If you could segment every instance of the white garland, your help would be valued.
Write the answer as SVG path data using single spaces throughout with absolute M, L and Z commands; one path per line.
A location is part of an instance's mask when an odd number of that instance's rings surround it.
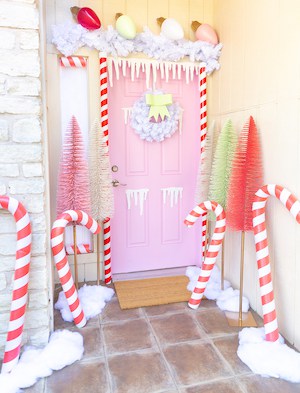
M 170 138 L 175 132 L 178 128 L 178 124 L 180 115 L 180 106 L 176 103 L 167 106 L 170 116 L 171 117 L 165 117 L 165 119 L 160 122 L 153 122 L 148 118 L 150 107 L 146 104 L 145 93 L 142 97 L 137 100 L 134 104 L 131 111 L 131 126 L 140 137 L 143 140 L 150 142 L 154 141 L 158 142 L 162 142 L 166 138 Z M 147 93 L 156 94 L 165 94 L 160 91 L 147 92 Z
M 69 56 L 74 54 L 79 48 L 84 46 L 104 52 L 108 55 L 126 57 L 132 53 L 143 53 L 149 57 L 163 61 L 179 61 L 185 57 L 189 57 L 190 61 L 205 62 L 207 73 L 218 70 L 220 66 L 218 61 L 222 47 L 221 43 L 215 45 L 202 41 L 190 41 L 185 39 L 179 40 L 171 40 L 163 36 L 162 34 L 156 35 L 151 32 L 148 27 L 144 27 L 144 31 L 140 33 L 132 40 L 128 40 L 122 37 L 111 25 L 106 30 L 102 28 L 92 31 L 87 30 L 78 24 L 68 22 L 64 24 L 52 26 L 52 31 L 53 37 L 52 42 L 63 55 Z

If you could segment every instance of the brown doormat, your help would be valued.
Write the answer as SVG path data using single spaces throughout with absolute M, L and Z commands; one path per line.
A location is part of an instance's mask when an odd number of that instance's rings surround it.
M 171 277 L 164 277 L 145 279 L 140 280 L 118 281 L 114 282 L 114 286 L 118 297 L 121 309 L 128 309 L 142 307 L 189 301 L 191 294 L 186 288 L 189 282 L 188 276 L 173 276 Z

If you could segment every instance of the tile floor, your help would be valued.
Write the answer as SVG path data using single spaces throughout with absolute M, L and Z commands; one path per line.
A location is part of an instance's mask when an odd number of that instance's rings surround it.
M 216 306 L 214 301 L 203 300 L 198 310 L 191 310 L 186 303 L 181 303 L 128 310 L 121 310 L 115 296 L 100 316 L 92 319 L 80 332 L 84 338 L 85 353 L 81 361 L 56 372 L 48 378 L 40 381 L 31 388 L 25 389 L 23 393 L 185 393 L 293 393 L 300 392 L 300 384 L 294 384 L 272 378 L 264 378 L 254 375 L 239 359 L 236 353 L 238 342 L 238 328 L 229 327 L 225 316 Z M 55 317 L 55 329 L 67 328 L 73 330 L 78 330 L 74 326 L 62 320 L 57 311 Z

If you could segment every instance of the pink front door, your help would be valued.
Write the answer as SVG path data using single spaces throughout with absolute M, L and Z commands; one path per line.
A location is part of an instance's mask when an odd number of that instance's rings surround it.
M 145 80 L 141 77 L 136 81 L 132 82 L 129 77 L 120 76 L 119 80 L 114 82 L 114 86 L 109 89 L 109 122 L 110 154 L 111 164 L 114 168 L 113 177 L 122 184 L 114 188 L 115 212 L 111 224 L 112 274 L 190 266 L 200 262 L 201 254 L 201 229 L 199 225 L 189 229 L 183 224 L 184 218 L 194 206 L 194 198 L 200 151 L 199 110 L 199 93 L 196 79 L 188 84 L 183 80 L 174 80 L 167 82 L 159 79 L 155 87 L 166 93 L 172 93 L 173 101 L 177 101 L 183 110 L 182 132 L 177 131 L 172 137 L 161 142 L 144 142 L 130 126 L 130 119 L 125 125 L 123 108 L 129 108 L 146 91 Z

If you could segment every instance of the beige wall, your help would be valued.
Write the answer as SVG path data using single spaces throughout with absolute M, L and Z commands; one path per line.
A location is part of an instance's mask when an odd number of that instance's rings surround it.
M 219 127 L 230 117 L 239 132 L 249 115 L 253 115 L 261 135 L 265 177 L 265 183 L 277 183 L 287 188 L 300 199 L 300 181 L 299 177 L 300 157 L 299 153 L 300 141 L 300 58 L 299 42 L 300 32 L 300 5 L 298 0 L 214 0 L 213 10 L 214 14 L 214 22 L 224 46 L 221 57 L 221 70 L 212 76 L 210 87 L 210 118 L 218 119 Z M 271 258 L 277 310 L 280 330 L 284 336 L 300 350 L 300 227 L 280 203 L 273 199 L 268 202 L 267 217 Z M 247 233 L 245 265 L 245 294 L 250 298 L 252 307 L 261 312 L 261 305 L 258 284 L 253 234 Z M 239 285 L 239 261 L 240 247 L 239 234 L 235 233 L 227 235 L 226 248 L 226 276 L 237 288 Z

